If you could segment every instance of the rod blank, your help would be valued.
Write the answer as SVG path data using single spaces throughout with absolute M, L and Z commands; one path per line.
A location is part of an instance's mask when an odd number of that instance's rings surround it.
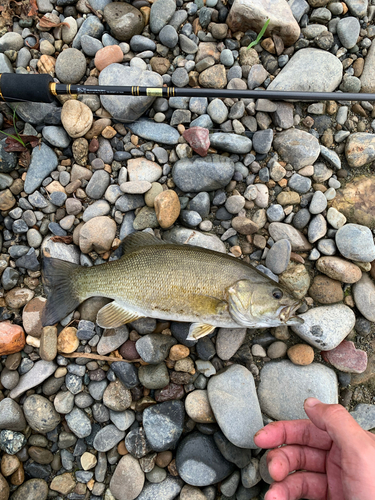
M 103 96 L 113 95 L 128 96 L 176 97 L 239 98 L 247 98 L 275 100 L 320 101 L 330 100 L 335 101 L 375 101 L 375 94 L 365 93 L 319 92 L 291 91 L 218 89 L 195 88 L 158 87 L 120 86 L 108 86 L 74 85 L 56 84 L 51 76 L 43 74 L 29 75 L 4 73 L 0 75 L 0 98 L 6 102 L 24 101 L 52 103 L 55 96 L 66 94 L 74 96 L 85 94 Z

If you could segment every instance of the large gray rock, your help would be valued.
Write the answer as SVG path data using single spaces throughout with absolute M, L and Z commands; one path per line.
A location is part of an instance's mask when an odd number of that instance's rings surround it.
M 34 394 L 27 397 L 24 402 L 23 409 L 26 419 L 32 429 L 40 433 L 46 433 L 55 429 L 60 422 L 60 416 L 55 409 L 52 403 L 44 397 L 39 395 Z
M 353 286 L 353 295 L 356 306 L 363 316 L 370 321 L 375 322 L 375 285 L 373 281 L 367 273 L 363 273 L 362 278 L 357 282 Z
M 362 74 L 360 78 L 361 82 L 361 91 L 368 93 L 375 93 L 375 41 L 374 39 L 365 59 L 365 63 L 364 68 Z
M 134 500 L 141 492 L 144 484 L 145 476 L 139 464 L 139 461 L 131 455 L 129 454 L 122 457 L 117 466 L 110 482 L 110 490 L 117 500 Z
M 313 164 L 320 154 L 319 142 L 317 138 L 305 131 L 293 128 L 280 133 L 274 139 L 273 146 L 283 159 L 289 163 L 291 163 L 295 170 L 299 170 L 305 166 Z
M 56 104 L 52 103 L 21 102 L 10 104 L 13 110 L 16 110 L 17 116 L 22 120 L 26 122 L 31 124 L 36 125 L 44 123 L 46 116 L 50 114 L 56 114 L 58 111 Z M 1 66 L 0 69 L 1 72 Z
M 153 33 L 158 34 L 161 30 L 169 21 L 172 17 L 176 10 L 176 4 L 175 0 L 157 0 L 151 5 L 150 20 L 150 28 Z
M 196 230 L 180 227 L 175 227 L 163 233 L 163 240 L 173 243 L 178 244 L 186 244 L 188 241 L 188 245 L 197 246 L 223 253 L 226 253 L 226 248 L 224 243 L 215 235 L 207 233 L 202 233 Z
M 346 4 L 349 8 L 350 12 L 355 16 L 359 17 L 360 18 L 365 16 L 367 12 L 368 4 L 368 0 L 347 0 Z
M 375 247 L 372 232 L 368 227 L 362 225 L 349 223 L 341 227 L 337 232 L 335 238 L 336 244 L 339 251 L 346 259 L 362 262 L 372 262 L 375 258 Z
M 226 157 L 215 154 L 204 157 L 196 156 L 192 158 L 183 158 L 175 163 L 172 172 L 173 179 L 178 188 L 186 192 L 190 192 L 213 191 L 225 187 L 230 181 L 234 173 L 234 164 L 232 160 Z
M 9 397 L 13 399 L 17 398 L 19 396 L 28 390 L 40 384 L 54 373 L 57 367 L 55 363 L 51 361 L 39 360 L 41 361 L 36 362 L 32 368 L 28 372 L 21 376 L 19 382 L 15 388 L 10 392 Z
M 264 24 L 265 20 L 270 20 L 264 36 L 271 36 L 271 34 L 276 34 L 281 37 L 287 46 L 291 45 L 296 42 L 300 34 L 300 28 L 293 15 L 288 3 L 284 0 L 235 0 L 230 11 L 227 22 L 232 32 L 240 31 L 244 32 L 251 29 L 259 33 Z
M 210 404 L 218 424 L 220 428 L 229 441 L 238 447 L 257 449 L 253 439 L 256 432 L 263 427 L 263 422 L 256 391 L 254 380 L 252 374 L 243 366 L 234 364 L 230 366 L 217 375 L 210 378 L 208 385 L 208 396 Z
M 360 29 L 360 24 L 357 18 L 351 16 L 339 20 L 337 27 L 337 34 L 342 44 L 345 48 L 349 49 L 353 48 L 356 44 L 359 35 Z
M 140 11 L 128 3 L 124 2 L 112 2 L 105 6 L 104 11 L 105 20 L 110 27 L 112 35 L 118 40 L 123 41 L 129 41 L 134 36 L 142 33 L 144 26 L 144 22 L 143 17 Z
M 0 429 L 6 429 L 14 431 L 23 431 L 26 426 L 26 421 L 22 410 L 18 403 L 14 401 L 10 398 L 4 398 L 0 403 Z
M 25 177 L 24 191 L 28 194 L 33 193 L 42 183 L 45 178 L 54 170 L 55 170 L 58 164 L 58 160 L 54 151 L 45 144 L 43 143 L 39 146 L 34 148 L 31 157 L 31 161 Z
M 158 123 L 151 120 L 145 119 L 141 119 L 128 125 L 132 132 L 142 138 L 160 143 L 171 145 L 177 144 L 180 136 L 179 132 L 176 129 L 165 123 Z
M 359 132 L 350 135 L 346 143 L 345 150 L 345 155 L 350 167 L 358 168 L 375 160 L 375 135 L 373 134 Z M 375 78 L 375 70 L 371 75 L 371 81 L 369 84 L 370 86 L 367 91 L 368 92 L 375 93 L 375 87 L 373 78 Z M 373 58 L 373 67 L 375 67 L 375 57 Z M 375 56 L 375 50 L 373 55 Z
M 221 133 L 215 133 L 210 136 L 210 140 L 211 146 L 231 153 L 240 154 L 245 154 L 250 152 L 252 147 L 252 141 L 247 137 L 235 134 Z
M 162 87 L 163 81 L 161 76 L 154 72 L 131 67 L 126 67 L 114 62 L 102 70 L 99 76 L 99 85 L 115 85 L 122 86 L 126 81 L 126 85 L 131 86 Z M 133 122 L 139 118 L 151 105 L 156 97 L 144 96 L 140 97 L 126 96 L 101 96 L 100 98 L 103 106 L 114 118 L 124 123 Z
M 313 48 L 306 48 L 298 51 L 291 59 L 267 88 L 269 90 L 292 91 L 326 92 L 330 92 L 335 90 L 341 82 L 343 69 L 340 60 L 332 54 L 326 51 Z
M 266 364 L 262 369 L 260 373 L 261 380 L 258 390 L 258 394 L 261 410 L 271 417 L 277 420 L 285 420 L 304 419 L 307 417 L 304 409 L 304 401 L 309 397 L 315 397 L 324 403 L 329 404 L 336 404 L 338 401 L 338 386 L 336 374 L 332 369 L 317 363 L 313 363 L 307 366 L 298 366 L 287 360 L 279 362 L 272 361 Z
M 326 351 L 333 349 L 339 345 L 351 331 L 355 323 L 355 313 L 347 306 L 341 303 L 337 304 L 313 308 L 298 316 L 305 321 L 303 324 L 295 325 L 291 327 L 293 331 L 299 335 L 304 340 L 318 349 Z

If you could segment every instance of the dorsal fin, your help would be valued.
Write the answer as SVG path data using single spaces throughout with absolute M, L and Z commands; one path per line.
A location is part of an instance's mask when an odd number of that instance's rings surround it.
M 166 244 L 165 242 L 158 238 L 154 235 L 148 232 L 136 232 L 138 233 L 133 233 L 125 238 L 122 242 L 122 247 L 123 255 L 131 253 L 140 248 L 145 246 L 162 245 Z

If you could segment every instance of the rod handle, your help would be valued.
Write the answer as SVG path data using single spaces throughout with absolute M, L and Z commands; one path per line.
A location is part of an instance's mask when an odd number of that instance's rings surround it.
M 0 101 L 11 102 L 24 101 L 50 103 L 54 102 L 54 98 L 50 91 L 50 84 L 54 82 L 52 76 L 45 74 L 32 74 L 0 73 Z

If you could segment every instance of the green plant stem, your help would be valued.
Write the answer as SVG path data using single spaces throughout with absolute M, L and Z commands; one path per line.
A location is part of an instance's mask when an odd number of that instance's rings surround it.
M 249 44 L 247 48 L 249 49 L 258 44 L 262 38 L 267 28 L 270 21 L 270 19 L 267 19 L 267 20 L 259 33 L 256 39 L 257 40 L 255 40 Z

